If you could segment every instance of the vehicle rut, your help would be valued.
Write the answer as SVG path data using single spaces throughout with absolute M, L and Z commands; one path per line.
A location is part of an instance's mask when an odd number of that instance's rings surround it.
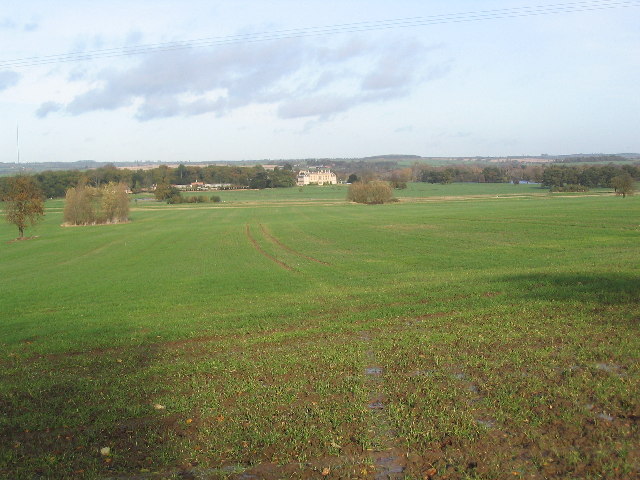
M 264 250 L 251 234 L 250 228 L 248 224 L 246 226 L 246 235 L 249 240 L 253 245 L 256 250 L 264 256 L 288 271 L 294 271 L 294 269 L 285 263 L 275 257 Z
M 317 259 L 313 257 L 297 251 L 283 243 L 278 239 L 271 234 L 264 225 L 260 224 L 260 227 L 264 235 L 271 241 L 283 249 L 293 254 L 306 259 L 320 264 L 329 266 L 330 263 Z

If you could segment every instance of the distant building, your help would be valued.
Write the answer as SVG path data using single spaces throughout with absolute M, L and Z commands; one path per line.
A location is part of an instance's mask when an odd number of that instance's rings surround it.
M 233 185 L 229 183 L 208 184 L 200 181 L 196 181 L 191 183 L 187 185 L 182 185 L 176 184 L 172 186 L 182 191 L 204 191 L 211 190 L 230 189 Z
M 312 184 L 322 185 L 327 184 L 338 184 L 336 174 L 332 172 L 329 169 L 321 168 L 314 170 L 304 170 L 299 172 L 297 178 L 297 185 L 302 186 Z

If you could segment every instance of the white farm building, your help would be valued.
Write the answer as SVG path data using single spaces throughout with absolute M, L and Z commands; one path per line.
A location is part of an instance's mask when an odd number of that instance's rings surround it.
M 298 173 L 297 180 L 297 185 L 302 186 L 312 184 L 322 185 L 327 184 L 338 184 L 336 174 L 327 169 L 321 168 L 323 169 L 309 170 L 303 170 Z

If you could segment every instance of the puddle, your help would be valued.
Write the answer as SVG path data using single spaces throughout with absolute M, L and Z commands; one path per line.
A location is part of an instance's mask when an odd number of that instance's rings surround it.
M 377 480 L 385 480 L 406 478 L 403 474 L 405 470 L 405 459 L 401 456 L 395 454 L 391 452 L 381 452 L 374 454 L 372 459 L 376 469 L 376 473 L 374 477 Z
M 616 364 L 608 363 L 596 363 L 595 366 L 597 369 L 610 373 L 619 375 L 623 375 L 624 373 L 622 370 L 622 366 Z
M 365 368 L 365 374 L 368 375 L 380 375 L 383 373 L 383 369 L 380 367 L 369 367 Z
M 474 419 L 476 423 L 477 424 L 484 427 L 488 429 L 492 429 L 495 428 L 496 424 L 494 420 L 490 419 Z
M 597 413 L 596 416 L 597 417 L 601 419 L 609 422 L 614 421 L 616 417 L 610 415 L 603 412 L 601 413 Z M 588 411 L 593 412 L 595 408 L 595 404 L 585 404 L 584 406 Z
M 238 465 L 230 465 L 222 467 L 219 470 L 223 473 L 242 473 L 247 468 L 246 466 Z
M 381 471 L 377 472 L 374 478 L 377 480 L 387 480 L 391 478 L 406 478 L 402 474 L 406 468 L 400 465 L 393 465 L 386 466 L 377 464 L 376 467 L 382 467 Z
M 457 379 L 458 380 L 465 380 L 467 378 L 465 374 L 463 373 L 455 373 L 454 375 L 453 373 L 453 378 Z
M 368 408 L 372 410 L 377 410 L 384 409 L 385 407 L 384 403 L 382 401 L 378 400 L 374 401 L 373 401 L 368 404 Z
M 580 371 L 583 369 L 583 366 L 574 364 L 567 367 L 561 366 L 557 366 L 553 368 L 554 371 L 559 374 L 563 376 L 568 376 Z
M 480 391 L 478 386 L 474 384 L 472 384 L 467 387 L 468 391 L 475 394 L 478 394 Z
M 359 334 L 359 338 L 362 342 L 363 341 L 367 342 L 371 340 L 371 335 L 367 332 L 362 332 Z

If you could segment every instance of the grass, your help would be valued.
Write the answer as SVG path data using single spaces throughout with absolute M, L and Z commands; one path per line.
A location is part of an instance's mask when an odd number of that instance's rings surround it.
M 319 476 L 326 467 L 337 477 L 368 478 L 390 467 L 370 452 L 389 449 L 408 478 L 422 478 L 431 468 L 450 478 L 626 478 L 638 475 L 640 363 L 638 324 L 640 299 L 638 249 L 640 198 L 623 199 L 598 192 L 592 195 L 550 195 L 533 185 L 413 185 L 397 194 L 402 202 L 378 207 L 348 204 L 343 186 L 261 191 L 220 192 L 223 204 L 166 205 L 150 201 L 134 202 L 130 224 L 62 229 L 62 201 L 49 201 L 44 223 L 27 232 L 36 239 L 14 243 L 12 225 L 0 225 L 0 292 L 0 363 L 0 438 L 0 477 L 88 478 L 194 472 L 222 479 L 248 470 L 264 476 L 270 462 L 279 465 L 276 476 Z M 367 371 L 371 366 L 382 369 L 374 379 Z M 367 408 L 376 399 L 383 408 Z

